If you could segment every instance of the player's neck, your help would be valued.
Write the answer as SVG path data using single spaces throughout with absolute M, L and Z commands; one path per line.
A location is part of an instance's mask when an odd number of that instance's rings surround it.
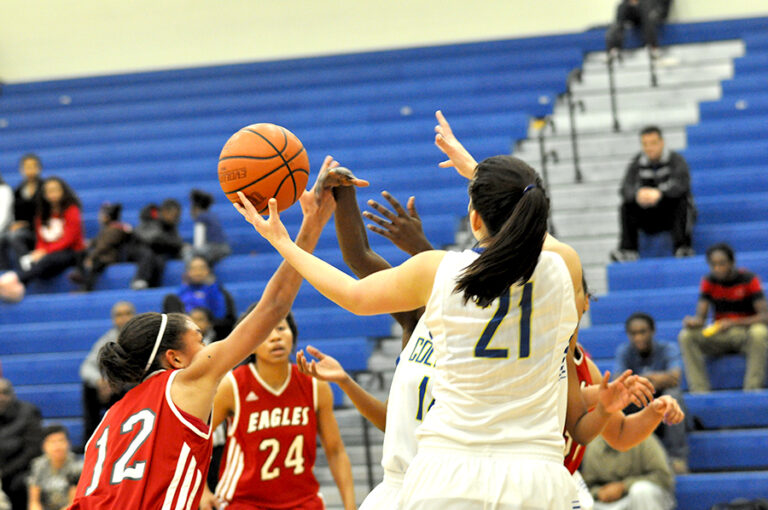
M 290 363 L 283 363 L 275 364 L 267 362 L 258 359 L 256 363 L 256 368 L 262 380 L 275 390 L 279 389 L 285 382 L 288 377 L 290 370 Z

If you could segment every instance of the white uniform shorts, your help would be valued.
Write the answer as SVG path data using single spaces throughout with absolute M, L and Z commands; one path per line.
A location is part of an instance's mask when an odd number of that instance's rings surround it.
M 359 508 L 359 510 L 391 510 L 395 508 L 399 499 L 402 486 L 403 477 L 401 474 L 393 475 L 385 471 L 382 482 L 375 487 L 367 496 Z
M 572 477 L 563 464 L 562 457 L 558 462 L 556 458 L 524 456 L 507 452 L 477 453 L 462 449 L 453 450 L 420 445 L 418 453 L 409 467 L 404 479 L 399 508 L 403 510 L 573 510 L 579 508 L 577 489 Z
M 572 476 L 577 486 L 578 490 L 578 497 L 580 505 L 580 510 L 593 510 L 594 506 L 594 500 L 585 481 L 579 471 L 575 471 Z

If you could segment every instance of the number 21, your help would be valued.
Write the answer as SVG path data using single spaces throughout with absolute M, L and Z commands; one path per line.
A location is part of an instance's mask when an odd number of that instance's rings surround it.
M 501 323 L 509 312 L 510 304 L 510 291 L 506 291 L 499 299 L 499 306 L 494 315 L 484 329 L 475 347 L 475 357 L 486 358 L 501 358 L 505 359 L 509 357 L 509 348 L 489 348 L 490 342 Z M 518 359 L 528 358 L 530 354 L 530 335 L 532 308 L 532 298 L 533 282 L 526 282 L 523 287 L 519 304 L 521 312 L 519 335 L 520 341 Z

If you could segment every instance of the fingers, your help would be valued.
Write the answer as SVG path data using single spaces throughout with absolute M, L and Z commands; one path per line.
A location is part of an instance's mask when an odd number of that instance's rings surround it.
M 258 212 L 252 202 L 240 191 L 238 190 L 237 195 L 240 200 L 241 205 L 250 216 L 258 216 Z
M 600 384 L 600 388 L 607 388 L 608 384 L 608 382 L 610 379 L 610 371 L 605 371 L 601 382 Z
M 625 383 L 632 374 L 632 370 L 625 370 L 620 376 L 616 378 L 616 382 L 620 382 Z
M 390 231 L 374 225 L 373 225 L 368 224 L 367 227 L 371 231 L 389 239 L 391 239 L 391 235 Z
M 410 215 L 411 216 L 418 219 L 420 218 L 416 209 L 415 204 L 415 196 L 411 196 L 408 200 L 407 205 L 408 211 Z
M 308 344 L 307 348 L 307 352 L 319 360 L 325 359 L 326 355 L 318 349 Z
M 449 133 L 451 132 L 451 128 L 448 122 L 444 116 L 441 110 L 437 110 L 435 114 L 437 120 L 439 125 L 441 128 Z
M 391 221 L 394 221 L 396 217 L 394 213 L 393 213 L 388 209 L 377 202 L 371 199 L 367 203 L 367 204 L 381 214 Z
M 446 160 L 441 162 L 437 165 L 441 168 L 450 168 L 454 166 L 453 162 L 450 160 Z
M 370 185 L 369 181 L 357 178 L 353 178 L 351 182 L 357 187 L 367 187 Z
M 388 201 L 398 215 L 402 216 L 406 216 L 407 214 L 405 210 L 402 206 L 399 201 L 394 198 L 388 191 L 382 191 L 381 195 Z
M 279 215 L 277 203 L 276 199 L 272 198 L 270 198 L 268 202 L 269 216 L 270 220 L 274 219 L 275 221 L 279 221 Z
M 368 219 L 387 229 L 391 227 L 392 223 L 389 222 L 373 214 L 368 211 L 364 211 L 363 216 Z

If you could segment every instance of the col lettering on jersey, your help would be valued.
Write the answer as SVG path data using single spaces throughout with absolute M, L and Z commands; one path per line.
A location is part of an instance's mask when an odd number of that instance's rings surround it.
M 422 318 L 418 322 L 408 342 L 402 352 L 392 380 L 388 398 L 386 429 L 384 436 L 381 464 L 385 471 L 385 477 L 389 475 L 402 477 L 417 451 L 417 441 L 414 433 L 434 403 L 432 395 L 432 376 L 434 372 L 434 360 L 435 356 L 433 340 Z

